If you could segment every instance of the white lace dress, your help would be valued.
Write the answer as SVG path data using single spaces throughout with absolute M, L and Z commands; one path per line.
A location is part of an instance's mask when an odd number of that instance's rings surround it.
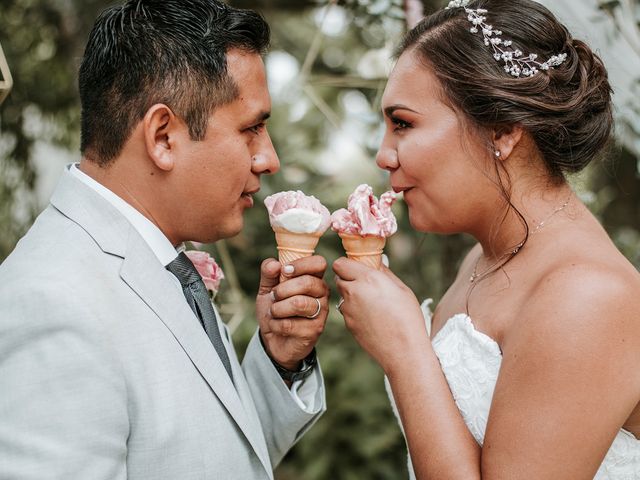
M 478 443 L 482 446 L 490 407 L 502 359 L 498 344 L 490 337 L 476 330 L 470 318 L 465 314 L 458 314 L 449 319 L 432 341 L 433 348 L 439 360 L 453 396 L 468 428 Z M 640 440 L 621 428 L 596 475 L 594 480 L 640 480 Z M 423 311 L 429 328 L 431 316 L 429 307 L 431 300 L 423 302 Z M 399 420 L 398 414 L 386 377 L 385 382 L 394 411 Z M 415 476 L 409 458 L 409 469 L 410 479 L 414 480 Z

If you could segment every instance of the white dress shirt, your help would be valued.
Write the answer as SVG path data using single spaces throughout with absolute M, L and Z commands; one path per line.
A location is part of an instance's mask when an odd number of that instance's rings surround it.
M 175 248 L 161 230 L 151 221 L 131 205 L 113 192 L 80 170 L 77 164 L 71 164 L 69 168 L 72 175 L 94 190 L 117 209 L 132 225 L 148 245 L 161 264 L 165 267 L 178 256 L 178 253 L 184 250 L 184 243 Z M 314 408 L 313 401 L 314 386 L 310 385 L 303 389 L 304 380 L 294 382 L 290 391 L 294 400 L 303 411 L 310 412 Z M 182 288 L 178 279 L 167 270 L 167 275 L 170 275 L 181 295 L 183 295 Z

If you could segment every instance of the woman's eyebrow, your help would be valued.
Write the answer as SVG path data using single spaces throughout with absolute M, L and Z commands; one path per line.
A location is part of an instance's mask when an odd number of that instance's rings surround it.
M 400 109 L 409 111 L 413 113 L 419 114 L 420 113 L 404 105 L 400 104 L 395 104 L 384 108 L 384 112 L 387 117 L 391 117 L 396 110 L 400 110 Z

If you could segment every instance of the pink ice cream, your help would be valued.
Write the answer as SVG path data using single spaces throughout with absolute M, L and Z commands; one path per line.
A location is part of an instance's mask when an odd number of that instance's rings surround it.
M 284 230 L 295 233 L 324 233 L 330 224 L 330 213 L 326 207 L 320 203 L 320 201 L 313 196 L 308 196 L 300 191 L 285 191 L 271 195 L 264 200 L 265 205 L 269 213 L 271 225 L 274 230 Z
M 394 234 L 397 230 L 397 223 L 394 215 L 391 210 L 391 205 L 396 201 L 396 194 L 392 191 L 388 191 L 382 194 L 379 201 L 373 194 L 372 188 L 367 183 L 358 186 L 348 199 L 348 208 L 335 211 L 331 216 L 331 228 L 339 233 L 363 236 L 376 236 L 385 238 Z

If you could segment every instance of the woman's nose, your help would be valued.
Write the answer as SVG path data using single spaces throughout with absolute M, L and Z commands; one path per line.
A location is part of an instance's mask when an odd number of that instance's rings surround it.
M 382 169 L 391 171 L 396 169 L 399 167 L 398 156 L 397 151 L 393 148 L 383 145 L 379 150 L 376 157 L 376 163 L 378 167 Z

